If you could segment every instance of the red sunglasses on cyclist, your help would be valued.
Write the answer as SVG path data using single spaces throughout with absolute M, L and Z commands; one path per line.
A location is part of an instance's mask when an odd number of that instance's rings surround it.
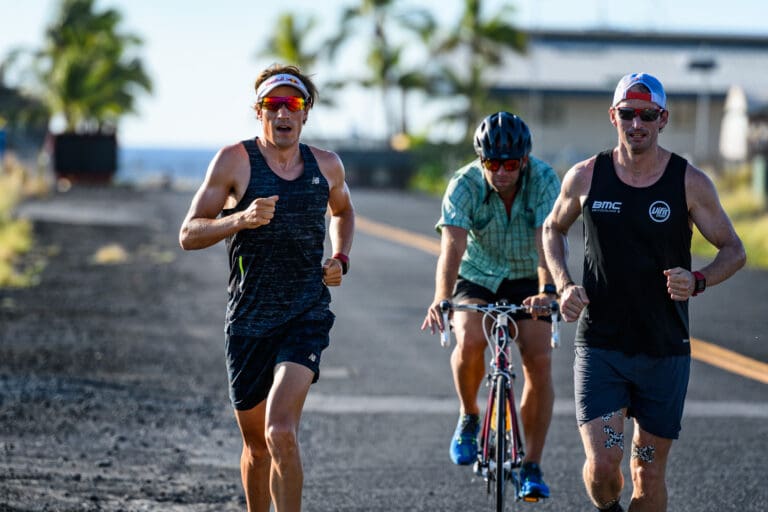
M 519 170 L 522 164 L 523 159 L 522 158 L 518 159 L 483 159 L 481 160 L 483 167 L 493 173 L 497 172 L 503 165 L 505 170 L 509 172 L 513 172 Z
M 289 96 L 285 97 L 266 97 L 261 100 L 260 104 L 261 108 L 271 111 L 277 111 L 284 106 L 291 112 L 297 112 L 305 108 L 306 103 L 305 98 L 293 96 Z
M 664 110 L 660 109 L 647 108 L 643 109 L 638 109 L 627 107 L 617 107 L 613 109 L 617 112 L 620 119 L 626 121 L 630 121 L 639 116 L 641 121 L 648 122 L 656 121 Z

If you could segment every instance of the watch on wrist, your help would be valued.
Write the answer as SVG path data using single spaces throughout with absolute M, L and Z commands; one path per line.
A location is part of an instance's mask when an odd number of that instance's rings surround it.
M 331 258 L 339 261 L 342 267 L 342 274 L 344 275 L 348 273 L 349 267 L 349 258 L 346 254 L 340 253 L 335 253 Z
M 701 293 L 706 289 L 706 278 L 701 272 L 695 271 L 692 273 L 695 279 L 695 283 L 694 290 L 691 296 L 696 296 Z
M 541 288 L 540 293 L 556 295 L 558 295 L 557 290 L 555 285 L 551 283 L 547 283 Z

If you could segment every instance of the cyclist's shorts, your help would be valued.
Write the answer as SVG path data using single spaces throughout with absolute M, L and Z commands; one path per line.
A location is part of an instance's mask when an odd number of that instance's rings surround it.
M 522 304 L 523 300 L 531 296 L 538 294 L 538 279 L 528 279 L 504 280 L 496 293 L 471 281 L 468 280 L 459 275 L 456 284 L 453 298 L 454 302 L 462 302 L 470 299 L 479 300 L 489 303 L 493 303 L 505 298 L 511 304 Z M 532 316 L 526 312 L 519 312 L 511 316 L 515 321 L 532 319 Z M 538 320 L 551 323 L 551 318 L 548 316 L 539 316 Z
M 656 436 L 669 439 L 677 439 L 680 433 L 684 401 L 686 396 L 690 369 L 690 355 L 658 357 L 643 355 L 629 355 L 617 351 L 577 345 L 575 349 L 574 372 L 575 398 L 578 424 L 582 425 L 594 419 L 627 407 L 627 417 L 634 417 L 642 429 Z
M 273 383 L 275 365 L 284 362 L 296 363 L 308 368 L 314 372 L 313 384 L 319 379 L 321 353 L 329 344 L 329 333 L 334 321 L 334 314 L 328 311 L 324 318 L 307 320 L 300 317 L 292 320 L 267 337 L 242 336 L 227 334 L 225 340 L 230 399 L 236 410 L 247 410 L 253 408 L 267 397 Z

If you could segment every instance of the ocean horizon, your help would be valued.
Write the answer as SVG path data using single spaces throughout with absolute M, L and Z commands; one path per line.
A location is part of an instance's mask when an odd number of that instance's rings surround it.
M 118 168 L 114 180 L 119 183 L 144 184 L 169 183 L 176 185 L 197 185 L 201 183 L 211 160 L 215 155 L 219 148 L 184 148 L 162 147 L 127 147 L 118 147 Z

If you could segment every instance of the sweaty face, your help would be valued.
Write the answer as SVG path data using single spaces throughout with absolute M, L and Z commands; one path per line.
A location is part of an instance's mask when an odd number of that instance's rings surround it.
M 616 126 L 620 144 L 628 148 L 630 152 L 641 153 L 656 146 L 659 132 L 666 124 L 669 114 L 663 109 L 656 120 L 644 120 L 646 110 L 657 111 L 661 110 L 654 102 L 634 99 L 623 101 L 610 109 L 611 122 Z M 632 115 L 632 119 L 624 119 L 621 117 L 628 117 Z
M 290 102 L 278 102 L 280 105 L 272 105 L 268 108 L 264 106 L 258 106 L 257 116 L 262 123 L 264 138 L 279 147 L 290 147 L 298 142 L 303 125 L 307 118 L 308 113 L 306 108 L 293 111 Z M 285 85 L 273 89 L 266 97 L 271 98 L 284 98 L 289 97 L 304 98 L 298 90 L 290 86 Z M 276 110 L 269 110 L 276 107 Z

